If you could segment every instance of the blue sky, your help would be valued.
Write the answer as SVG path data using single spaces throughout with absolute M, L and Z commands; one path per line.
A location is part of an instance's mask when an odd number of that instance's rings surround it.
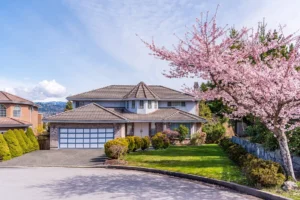
M 32 100 L 40 100 L 45 101 L 65 99 L 66 96 L 98 88 L 112 84 L 136 84 L 141 81 L 151 84 L 160 84 L 180 90 L 183 84 L 192 85 L 194 81 L 202 81 L 193 79 L 167 79 L 162 74 L 163 70 L 168 68 L 168 63 L 156 59 L 149 55 L 149 51 L 135 34 L 148 41 L 153 38 L 158 44 L 170 47 L 178 41 L 174 34 L 182 36 L 201 14 L 199 13 L 209 11 L 213 13 L 219 3 L 218 22 L 224 25 L 228 24 L 237 28 L 244 26 L 251 27 L 257 27 L 257 22 L 265 18 L 269 28 L 277 28 L 279 24 L 287 25 L 286 32 L 296 32 L 300 27 L 299 1 L 263 0 L 235 0 L 221 1 L 209 0 L 205 1 L 199 0 L 145 0 L 141 1 L 127 0 L 28 0 L 2 0 L 0 8 L 0 64 L 1 68 L 0 79 L 0 90 L 5 90 Z

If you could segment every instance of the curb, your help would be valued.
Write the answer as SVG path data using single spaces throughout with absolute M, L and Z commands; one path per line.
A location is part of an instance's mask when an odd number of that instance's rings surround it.
M 291 199 L 280 196 L 270 193 L 252 188 L 234 183 L 219 180 L 193 175 L 176 172 L 147 168 L 140 167 L 122 166 L 113 165 L 109 166 L 110 165 L 104 166 L 106 165 L 97 168 L 119 169 L 128 170 L 131 170 L 154 173 L 159 174 L 182 178 L 195 181 L 199 181 L 205 183 L 211 184 L 224 187 L 233 190 L 237 191 L 241 193 L 246 194 L 260 198 L 268 200 L 291 200 Z
M 144 172 L 164 175 L 191 180 L 210 184 L 223 187 L 229 189 L 236 191 L 240 193 L 245 194 L 263 199 L 270 200 L 293 200 L 288 198 L 280 196 L 274 194 L 259 190 L 245 186 L 230 182 L 219 180 L 204 177 L 195 175 L 188 174 L 177 172 L 173 172 L 169 171 L 150 168 L 136 167 L 132 166 L 110 165 L 97 165 L 93 166 L 0 166 L 0 170 L 2 168 L 25 168 L 38 167 L 42 168 L 47 167 L 51 167 L 56 168 L 54 167 L 73 168 L 95 168 L 114 169 L 131 170 L 136 171 L 140 171 Z

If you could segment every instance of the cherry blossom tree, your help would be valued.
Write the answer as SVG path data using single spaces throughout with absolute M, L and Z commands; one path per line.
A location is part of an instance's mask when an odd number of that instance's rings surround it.
M 282 28 L 280 33 L 281 37 L 267 42 L 262 42 L 259 30 L 244 28 L 240 29 L 234 37 L 230 34 L 230 30 L 227 26 L 223 27 L 216 24 L 216 14 L 209 19 L 208 13 L 197 20 L 195 25 L 186 34 L 184 39 L 179 39 L 179 43 L 171 51 L 164 47 L 159 47 L 152 40 L 152 43 L 144 42 L 155 57 L 165 60 L 170 62 L 170 71 L 163 74 L 170 78 L 180 78 L 184 77 L 197 78 L 213 83 L 214 87 L 204 92 L 197 91 L 187 88 L 186 90 L 192 93 L 202 99 L 207 100 L 220 99 L 225 103 L 233 108 L 233 116 L 240 117 L 251 114 L 257 117 L 274 133 L 274 137 L 278 140 L 283 161 L 283 165 L 286 175 L 295 179 L 292 161 L 285 132 L 294 128 L 299 125 L 298 121 L 300 113 L 300 74 L 298 71 L 300 64 L 300 56 L 299 51 L 300 43 L 299 36 L 295 34 L 283 35 Z M 289 49 L 288 55 L 284 56 L 279 53 L 283 47 L 289 47 L 292 43 L 294 48 Z

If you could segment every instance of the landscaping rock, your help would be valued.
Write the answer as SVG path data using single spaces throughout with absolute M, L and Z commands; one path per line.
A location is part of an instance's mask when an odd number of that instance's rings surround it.
M 291 181 L 288 181 L 284 182 L 284 183 L 282 187 L 283 190 L 286 191 L 297 190 L 298 188 L 297 184 L 295 182 Z

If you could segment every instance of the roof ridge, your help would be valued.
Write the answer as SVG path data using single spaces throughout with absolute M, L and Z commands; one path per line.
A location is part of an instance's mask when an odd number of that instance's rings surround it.
M 199 119 L 199 118 L 205 120 L 205 121 L 207 120 L 203 118 L 194 114 L 181 110 L 177 108 L 173 107 L 173 109 L 175 109 L 179 111 L 181 113 L 188 116 Z
M 75 94 L 67 97 L 67 99 L 71 97 L 79 95 L 84 94 L 95 91 L 105 88 L 112 86 L 114 85 L 109 85 L 107 86 L 95 89 L 80 93 Z
M 111 113 L 112 114 L 117 116 L 125 120 L 126 120 L 128 119 L 123 116 L 116 113 L 112 111 L 107 109 L 107 108 L 104 107 L 99 105 L 100 104 L 92 103 L 93 104 L 98 107 L 106 111 Z M 89 103 L 88 105 L 90 105 Z
M 160 85 L 156 85 L 167 89 L 169 89 L 176 92 L 180 92 L 180 93 L 188 95 L 192 97 L 196 97 L 192 95 L 187 93 L 176 90 L 165 86 Z
M 67 110 L 63 112 L 57 113 L 57 114 L 46 117 L 45 118 L 45 119 L 50 118 L 61 115 L 65 113 L 72 112 L 76 110 L 82 109 L 82 108 L 86 107 L 92 103 L 88 104 L 87 104 L 83 106 L 76 108 L 75 108 L 71 110 Z
M 13 100 L 12 99 L 7 96 L 10 95 L 23 100 L 31 103 L 35 105 L 35 103 L 34 102 L 19 96 L 9 93 L 5 91 L 1 91 L 3 95 L 4 94 L 10 101 L 15 101 Z

